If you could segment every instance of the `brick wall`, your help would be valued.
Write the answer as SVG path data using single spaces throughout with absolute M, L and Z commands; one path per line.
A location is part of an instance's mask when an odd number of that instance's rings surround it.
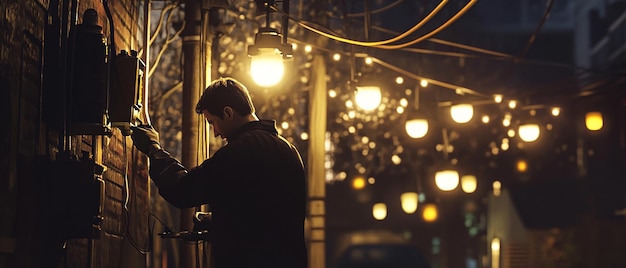
M 0 117 L 4 125 L 0 130 L 0 230 L 0 267 L 46 267 L 51 266 L 66 267 L 145 267 L 145 257 L 128 242 L 131 237 L 141 246 L 145 248 L 148 237 L 149 186 L 144 156 L 135 151 L 129 137 L 122 136 L 119 130 L 113 129 L 112 136 L 68 136 L 71 155 L 81 156 L 84 151 L 107 170 L 101 175 L 105 181 L 106 194 L 104 199 L 100 237 L 92 240 L 84 238 L 66 240 L 66 247 L 62 250 L 64 239 L 60 238 L 61 230 L 67 226 L 63 219 L 63 203 L 58 202 L 67 187 L 66 171 L 54 173 L 64 149 L 62 108 L 62 53 L 67 46 L 57 35 L 62 32 L 62 22 L 71 1 L 47 0 L 2 0 L 0 4 L 0 67 Z M 118 0 L 109 2 L 115 23 L 115 41 L 117 50 L 139 50 L 143 42 L 141 38 L 143 30 L 140 8 L 142 1 Z M 84 0 L 78 2 L 78 15 L 80 24 L 84 10 L 92 8 L 97 11 L 106 36 L 110 36 L 108 23 L 101 0 Z M 124 221 L 124 203 L 127 207 L 129 221 Z M 130 194 L 126 202 L 126 188 Z

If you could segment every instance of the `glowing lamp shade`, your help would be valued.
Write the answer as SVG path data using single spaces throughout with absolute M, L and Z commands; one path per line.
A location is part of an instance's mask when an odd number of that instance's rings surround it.
M 438 213 L 436 205 L 431 203 L 427 203 L 429 204 L 425 204 L 423 208 L 422 215 L 423 220 L 427 222 L 432 222 L 436 221 L 438 217 Z
M 459 175 L 457 171 L 453 170 L 444 170 L 436 172 L 435 177 L 435 181 L 436 185 L 440 190 L 445 191 L 451 191 L 457 188 L 457 187 L 459 183 Z
M 601 113 L 599 112 L 588 112 L 586 115 L 585 120 L 585 124 L 587 129 L 591 131 L 597 131 L 603 128 L 603 118 Z
M 533 142 L 537 140 L 540 134 L 540 129 L 538 125 L 536 124 L 523 124 L 525 125 L 520 125 L 518 130 L 518 134 L 521 139 L 526 142 Z
M 465 175 L 461 177 L 461 186 L 462 190 L 466 193 L 472 193 L 476 191 L 477 187 L 477 180 L 476 176 L 472 175 Z
M 415 192 L 406 192 L 401 194 L 400 199 L 401 197 L 401 206 L 404 212 L 408 214 L 413 214 L 417 210 L 418 204 L 418 194 Z
M 428 130 L 428 121 L 425 119 L 412 119 L 405 122 L 405 128 L 408 135 L 412 138 L 421 138 L 425 136 L 427 134 Z
M 470 104 L 458 104 L 456 105 L 452 105 L 450 109 L 451 116 L 454 121 L 458 123 L 466 123 L 470 121 L 472 119 L 473 115 L 473 106 Z
M 382 98 L 380 87 L 374 86 L 358 86 L 355 95 L 355 100 L 357 105 L 362 109 L 366 111 L 371 111 L 375 109 L 380 105 Z
M 377 220 L 383 220 L 386 218 L 387 214 L 387 208 L 386 204 L 382 203 L 377 203 L 373 205 L 372 212 L 373 217 Z
M 274 48 L 258 48 L 258 55 L 252 56 L 250 66 L 251 75 L 255 83 L 263 87 L 270 87 L 275 85 L 280 82 L 284 74 L 284 70 L 283 57 L 278 49 Z

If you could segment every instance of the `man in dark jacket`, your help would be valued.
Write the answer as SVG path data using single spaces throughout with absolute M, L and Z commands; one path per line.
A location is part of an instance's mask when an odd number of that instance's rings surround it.
M 277 133 L 274 120 L 258 120 L 247 87 L 232 78 L 223 78 L 214 81 L 207 87 L 196 107 L 196 112 L 204 115 L 208 123 L 212 125 L 215 135 L 226 139 L 227 144 L 199 166 L 188 169 L 159 146 L 158 132 L 150 126 L 133 127 L 132 139 L 136 148 L 150 157 L 149 173 L 165 200 L 179 208 L 187 208 L 209 204 L 212 212 L 211 229 L 211 247 L 216 268 L 237 267 L 273 267 L 298 268 L 307 266 L 307 253 L 304 238 L 304 221 L 306 210 L 306 184 L 304 168 L 300 154 L 294 146 Z

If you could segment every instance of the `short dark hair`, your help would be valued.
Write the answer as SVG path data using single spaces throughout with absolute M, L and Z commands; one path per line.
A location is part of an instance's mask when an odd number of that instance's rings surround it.
M 241 116 L 244 116 L 255 112 L 255 108 L 251 100 L 250 94 L 245 85 L 233 78 L 226 77 L 213 80 L 204 91 L 196 106 L 196 113 L 201 114 L 205 109 L 211 114 L 223 118 L 223 110 L 227 105 L 235 111 Z

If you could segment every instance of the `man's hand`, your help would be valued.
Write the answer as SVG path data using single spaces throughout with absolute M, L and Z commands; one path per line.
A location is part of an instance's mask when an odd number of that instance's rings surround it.
M 131 126 L 132 133 L 131 136 L 135 147 L 140 151 L 147 155 L 150 155 L 150 153 L 161 148 L 159 141 L 159 133 L 150 125 L 140 125 L 138 126 Z

